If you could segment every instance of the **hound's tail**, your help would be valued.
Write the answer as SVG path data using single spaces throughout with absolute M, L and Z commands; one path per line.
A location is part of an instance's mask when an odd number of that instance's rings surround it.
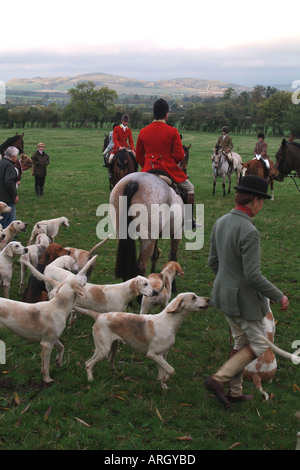
M 270 346 L 270 347 L 274 352 L 283 357 L 290 360 L 295 364 L 300 364 L 300 358 L 298 355 L 300 351 L 300 350 L 297 350 L 296 353 L 290 353 L 281 349 L 277 346 L 275 345 L 265 337 L 261 335 L 259 335 L 260 339 L 261 339 Z
M 127 200 L 126 206 L 125 203 L 122 209 L 123 213 L 123 218 L 121 214 L 120 220 L 126 220 L 126 234 L 123 235 L 122 233 L 123 238 L 120 238 L 120 232 L 119 236 L 117 256 L 115 272 L 116 277 L 120 277 L 125 281 L 134 277 L 138 274 L 136 252 L 136 248 L 135 239 L 131 238 L 128 232 L 129 225 L 132 220 L 132 216 L 128 216 L 128 211 L 131 204 L 132 198 L 139 188 L 138 183 L 134 182 L 129 182 L 126 186 L 124 190 L 123 196 L 127 197 L 126 202 Z M 126 214 L 123 212 L 126 211 Z M 126 235 L 125 239 L 124 235 Z

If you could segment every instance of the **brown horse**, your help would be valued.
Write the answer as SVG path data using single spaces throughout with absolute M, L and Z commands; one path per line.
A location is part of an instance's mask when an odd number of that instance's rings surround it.
M 16 147 L 19 151 L 19 152 L 21 155 L 24 151 L 24 144 L 23 140 L 24 134 L 20 135 L 17 133 L 16 135 L 8 139 L 0 145 L 0 153 L 2 158 L 4 155 L 5 150 L 9 147 L 12 146 Z
M 125 176 L 113 189 L 110 196 L 111 216 L 116 232 L 118 240 L 118 252 L 116 264 L 116 276 L 121 278 L 125 281 L 139 274 L 145 275 L 149 258 L 152 260 L 151 272 L 155 272 L 156 263 L 159 257 L 157 242 L 159 238 L 170 239 L 170 246 L 169 261 L 177 261 L 177 253 L 183 231 L 184 207 L 182 199 L 168 184 L 159 177 L 146 172 L 138 172 Z M 140 243 L 140 250 L 138 260 L 136 258 L 136 237 Z M 158 214 L 156 209 L 160 211 Z
M 131 152 L 126 150 L 127 149 L 123 149 L 116 153 L 113 159 L 112 163 L 109 164 L 110 174 L 111 175 L 110 180 L 110 190 L 125 176 L 129 174 L 137 171 L 138 165 L 135 158 Z
M 255 158 L 247 162 L 242 165 L 242 176 L 249 175 L 255 175 L 267 180 L 270 186 L 271 190 L 271 200 L 275 201 L 274 200 L 274 179 L 277 179 L 279 173 L 274 163 L 269 159 L 270 167 L 270 171 L 267 170 L 265 165 L 262 161 Z
M 187 173 L 187 167 L 189 159 L 189 150 L 191 146 L 191 144 L 188 146 L 183 145 L 184 155 L 184 157 L 182 161 L 180 162 L 178 166 L 183 170 L 186 175 Z
M 293 138 L 290 138 L 288 142 L 287 140 L 283 139 L 280 147 L 275 156 L 276 160 L 276 166 L 279 172 L 279 174 L 276 179 L 281 182 L 283 181 L 284 177 L 291 175 L 292 171 L 295 171 L 300 178 L 300 144 L 293 142 Z

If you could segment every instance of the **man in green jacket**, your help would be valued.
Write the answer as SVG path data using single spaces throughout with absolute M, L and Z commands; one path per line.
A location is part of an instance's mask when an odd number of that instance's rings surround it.
M 268 347 L 258 336 L 265 335 L 263 319 L 269 310 L 268 299 L 276 303 L 281 303 L 282 309 L 286 310 L 289 304 L 288 299 L 282 292 L 262 275 L 260 267 L 260 238 L 259 233 L 253 223 L 252 218 L 261 210 L 265 199 L 271 197 L 267 194 L 268 184 L 264 179 L 251 175 L 243 178 L 237 189 L 235 208 L 217 220 L 213 227 L 210 240 L 209 264 L 216 276 L 213 286 L 211 297 L 211 305 L 223 311 L 228 322 L 235 342 L 232 356 L 218 371 L 206 380 L 205 387 L 212 392 L 225 407 L 229 407 L 233 402 L 248 400 L 254 397 L 248 395 L 244 395 L 242 389 L 244 367 L 253 360 L 264 352 Z M 229 382 L 228 395 L 224 391 L 224 385 Z

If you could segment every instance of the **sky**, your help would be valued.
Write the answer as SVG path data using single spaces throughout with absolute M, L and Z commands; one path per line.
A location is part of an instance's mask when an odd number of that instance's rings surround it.
M 12 4 L 5 2 L 1 4 L 0 66 L 0 81 L 5 82 L 13 78 L 21 78 L 69 76 L 97 72 L 150 81 L 177 78 L 193 78 L 222 81 L 245 86 L 288 84 L 300 79 L 300 30 L 298 26 L 299 1 L 272 2 L 268 0 L 252 0 L 248 2 L 234 0 L 202 2 L 198 0 L 152 0 L 147 2 L 139 0 L 85 0 L 81 2 L 66 0 L 52 0 L 48 2 L 33 0 L 17 0 Z

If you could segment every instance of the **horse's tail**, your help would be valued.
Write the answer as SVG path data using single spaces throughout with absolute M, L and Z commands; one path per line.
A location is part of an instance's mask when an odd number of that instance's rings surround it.
M 126 233 L 126 238 L 119 238 L 115 272 L 115 276 L 121 278 L 125 281 L 134 277 L 138 274 L 137 269 L 136 247 L 135 240 L 130 237 L 128 233 L 128 228 L 132 218 L 128 216 L 128 210 L 131 204 L 132 198 L 138 189 L 138 183 L 134 182 L 129 182 L 125 187 L 123 195 L 127 197 L 127 203 L 123 210 L 126 210 L 126 222 L 127 226 Z M 125 217 L 121 217 L 120 219 L 125 221 Z

